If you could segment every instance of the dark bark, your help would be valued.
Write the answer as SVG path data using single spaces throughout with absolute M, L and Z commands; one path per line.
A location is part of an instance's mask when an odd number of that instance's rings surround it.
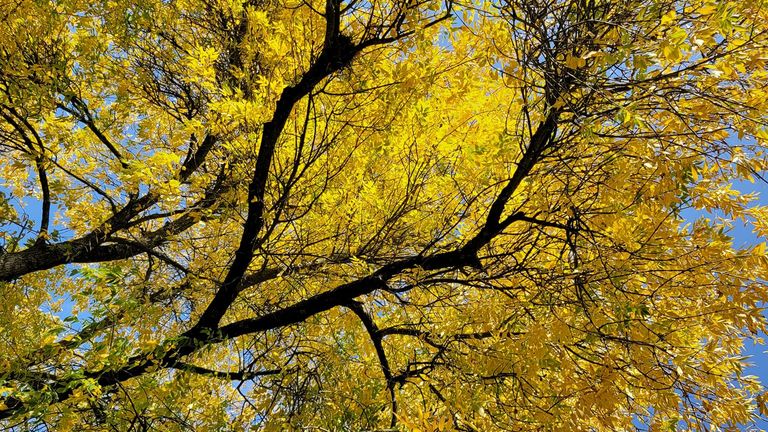
M 200 332 L 217 328 L 221 319 L 237 296 L 238 288 L 258 245 L 258 237 L 264 225 L 264 195 L 266 191 L 267 182 L 276 144 L 295 104 L 309 93 L 319 83 L 333 73 L 348 65 L 361 48 L 352 46 L 347 37 L 341 34 L 338 27 L 339 15 L 339 4 L 334 0 L 327 1 L 326 19 L 328 23 L 323 50 L 297 84 L 285 88 L 278 100 L 271 120 L 263 125 L 261 141 L 253 176 L 248 189 L 248 209 L 239 246 L 225 279 L 213 299 L 196 324 L 186 335 L 196 337 Z

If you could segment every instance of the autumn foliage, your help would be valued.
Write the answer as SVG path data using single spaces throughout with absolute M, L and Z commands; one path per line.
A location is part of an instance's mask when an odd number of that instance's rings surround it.
M 758 237 L 768 235 L 768 211 L 748 189 L 768 169 L 768 5 L 762 0 L 490 0 L 3 0 L 0 17 L 0 429 L 68 431 L 308 430 L 495 431 L 727 430 L 752 424 L 766 408 L 762 384 L 746 372 L 742 346 L 767 328 L 760 304 L 768 300 L 766 243 L 733 243 L 731 227 L 746 223 Z

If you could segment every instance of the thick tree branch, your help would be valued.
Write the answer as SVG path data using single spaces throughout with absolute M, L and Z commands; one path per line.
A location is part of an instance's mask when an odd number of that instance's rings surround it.
M 55 244 L 40 242 L 22 251 L 0 255 L 0 281 L 9 281 L 32 272 L 50 269 L 60 265 L 72 263 L 89 263 L 111 261 L 127 258 L 136 255 L 165 242 L 173 236 L 187 230 L 198 222 L 199 218 L 188 212 L 147 234 L 135 244 L 103 244 L 112 238 L 114 233 L 135 225 L 135 217 L 155 204 L 159 198 L 158 194 L 151 191 L 144 196 L 130 200 L 126 205 L 90 233 L 82 237 Z M 190 209 L 199 210 L 211 207 L 229 187 L 220 175 L 199 201 L 192 205 Z M 199 168 L 199 164 L 191 164 L 189 170 Z M 188 176 L 194 171 L 185 171 L 179 175 Z M 214 142 L 212 137 L 210 145 Z
M 271 120 L 263 125 L 260 145 L 253 176 L 248 189 L 248 209 L 239 246 L 235 253 L 235 257 L 223 282 L 213 299 L 199 319 L 197 325 L 186 334 L 194 336 L 205 329 L 216 329 L 221 319 L 237 295 L 240 283 L 253 257 L 257 244 L 259 234 L 264 225 L 264 196 L 275 147 L 295 103 L 305 96 L 319 83 L 328 76 L 349 64 L 360 48 L 352 45 L 346 36 L 341 34 L 337 24 L 340 20 L 338 2 L 334 0 L 328 0 L 326 4 L 326 19 L 328 24 L 322 52 L 297 83 L 284 89 L 277 103 Z
M 243 381 L 252 379 L 258 377 L 278 374 L 282 372 L 282 369 L 275 369 L 259 371 L 243 371 L 227 372 L 214 370 L 181 362 L 177 362 L 172 367 L 183 371 L 211 377 L 220 378 L 235 381 Z
M 49 234 L 51 203 L 50 188 L 47 174 L 43 162 L 42 157 L 38 157 L 35 162 L 42 193 L 41 215 L 40 222 L 40 226 L 36 243 L 42 243 L 47 241 Z
M 206 159 L 207 156 L 213 148 L 218 140 L 218 138 L 212 134 L 208 134 L 198 146 L 194 153 L 190 153 L 186 159 L 183 162 L 180 170 L 179 177 L 182 181 L 187 180 L 202 164 Z
M 381 368 L 383 374 L 385 378 L 388 391 L 390 395 L 391 407 L 391 414 L 390 427 L 393 428 L 397 425 L 397 403 L 394 386 L 394 382 L 389 363 L 382 342 L 382 336 L 379 331 L 378 327 L 373 320 L 367 313 L 359 302 L 355 301 L 351 301 L 346 306 L 358 316 L 368 333 L 374 346 Z
M 512 176 L 508 182 L 500 192 L 491 206 L 488 213 L 484 230 L 493 230 L 500 224 L 501 217 L 508 201 L 539 160 L 555 135 L 557 130 L 557 123 L 560 112 L 556 110 L 552 110 L 538 127 L 531 137 L 529 142 Z

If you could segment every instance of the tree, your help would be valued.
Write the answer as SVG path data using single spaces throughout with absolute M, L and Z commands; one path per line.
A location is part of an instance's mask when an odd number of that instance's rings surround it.
M 24 430 L 495 430 L 626 430 L 635 428 L 717 430 L 751 422 L 766 408 L 762 385 L 744 372 L 743 341 L 767 329 L 760 304 L 767 300 L 768 259 L 765 242 L 739 247 L 728 234 L 734 223 L 748 223 L 759 237 L 768 234 L 768 208 L 756 204 L 756 195 L 734 189 L 734 182 L 764 180 L 768 134 L 766 84 L 768 9 L 763 1 L 667 0 L 504 0 L 462 3 L 451 0 L 246 0 L 76 0 L 44 1 L 16 0 L 3 6 L 0 30 L 1 282 L 0 416 L 3 426 Z

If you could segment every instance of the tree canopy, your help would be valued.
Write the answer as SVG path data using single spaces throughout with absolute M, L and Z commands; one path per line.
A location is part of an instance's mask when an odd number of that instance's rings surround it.
M 4 0 L 0 16 L 0 427 L 28 430 L 84 431 L 293 430 L 339 431 L 536 430 L 725 430 L 752 423 L 766 408 L 763 385 L 745 372 L 744 342 L 767 328 L 761 305 L 768 300 L 766 243 L 738 244 L 728 235 L 735 224 L 747 224 L 759 238 L 768 234 L 768 212 L 743 185 L 761 181 L 768 165 L 768 5 L 762 0 L 487 0 Z

